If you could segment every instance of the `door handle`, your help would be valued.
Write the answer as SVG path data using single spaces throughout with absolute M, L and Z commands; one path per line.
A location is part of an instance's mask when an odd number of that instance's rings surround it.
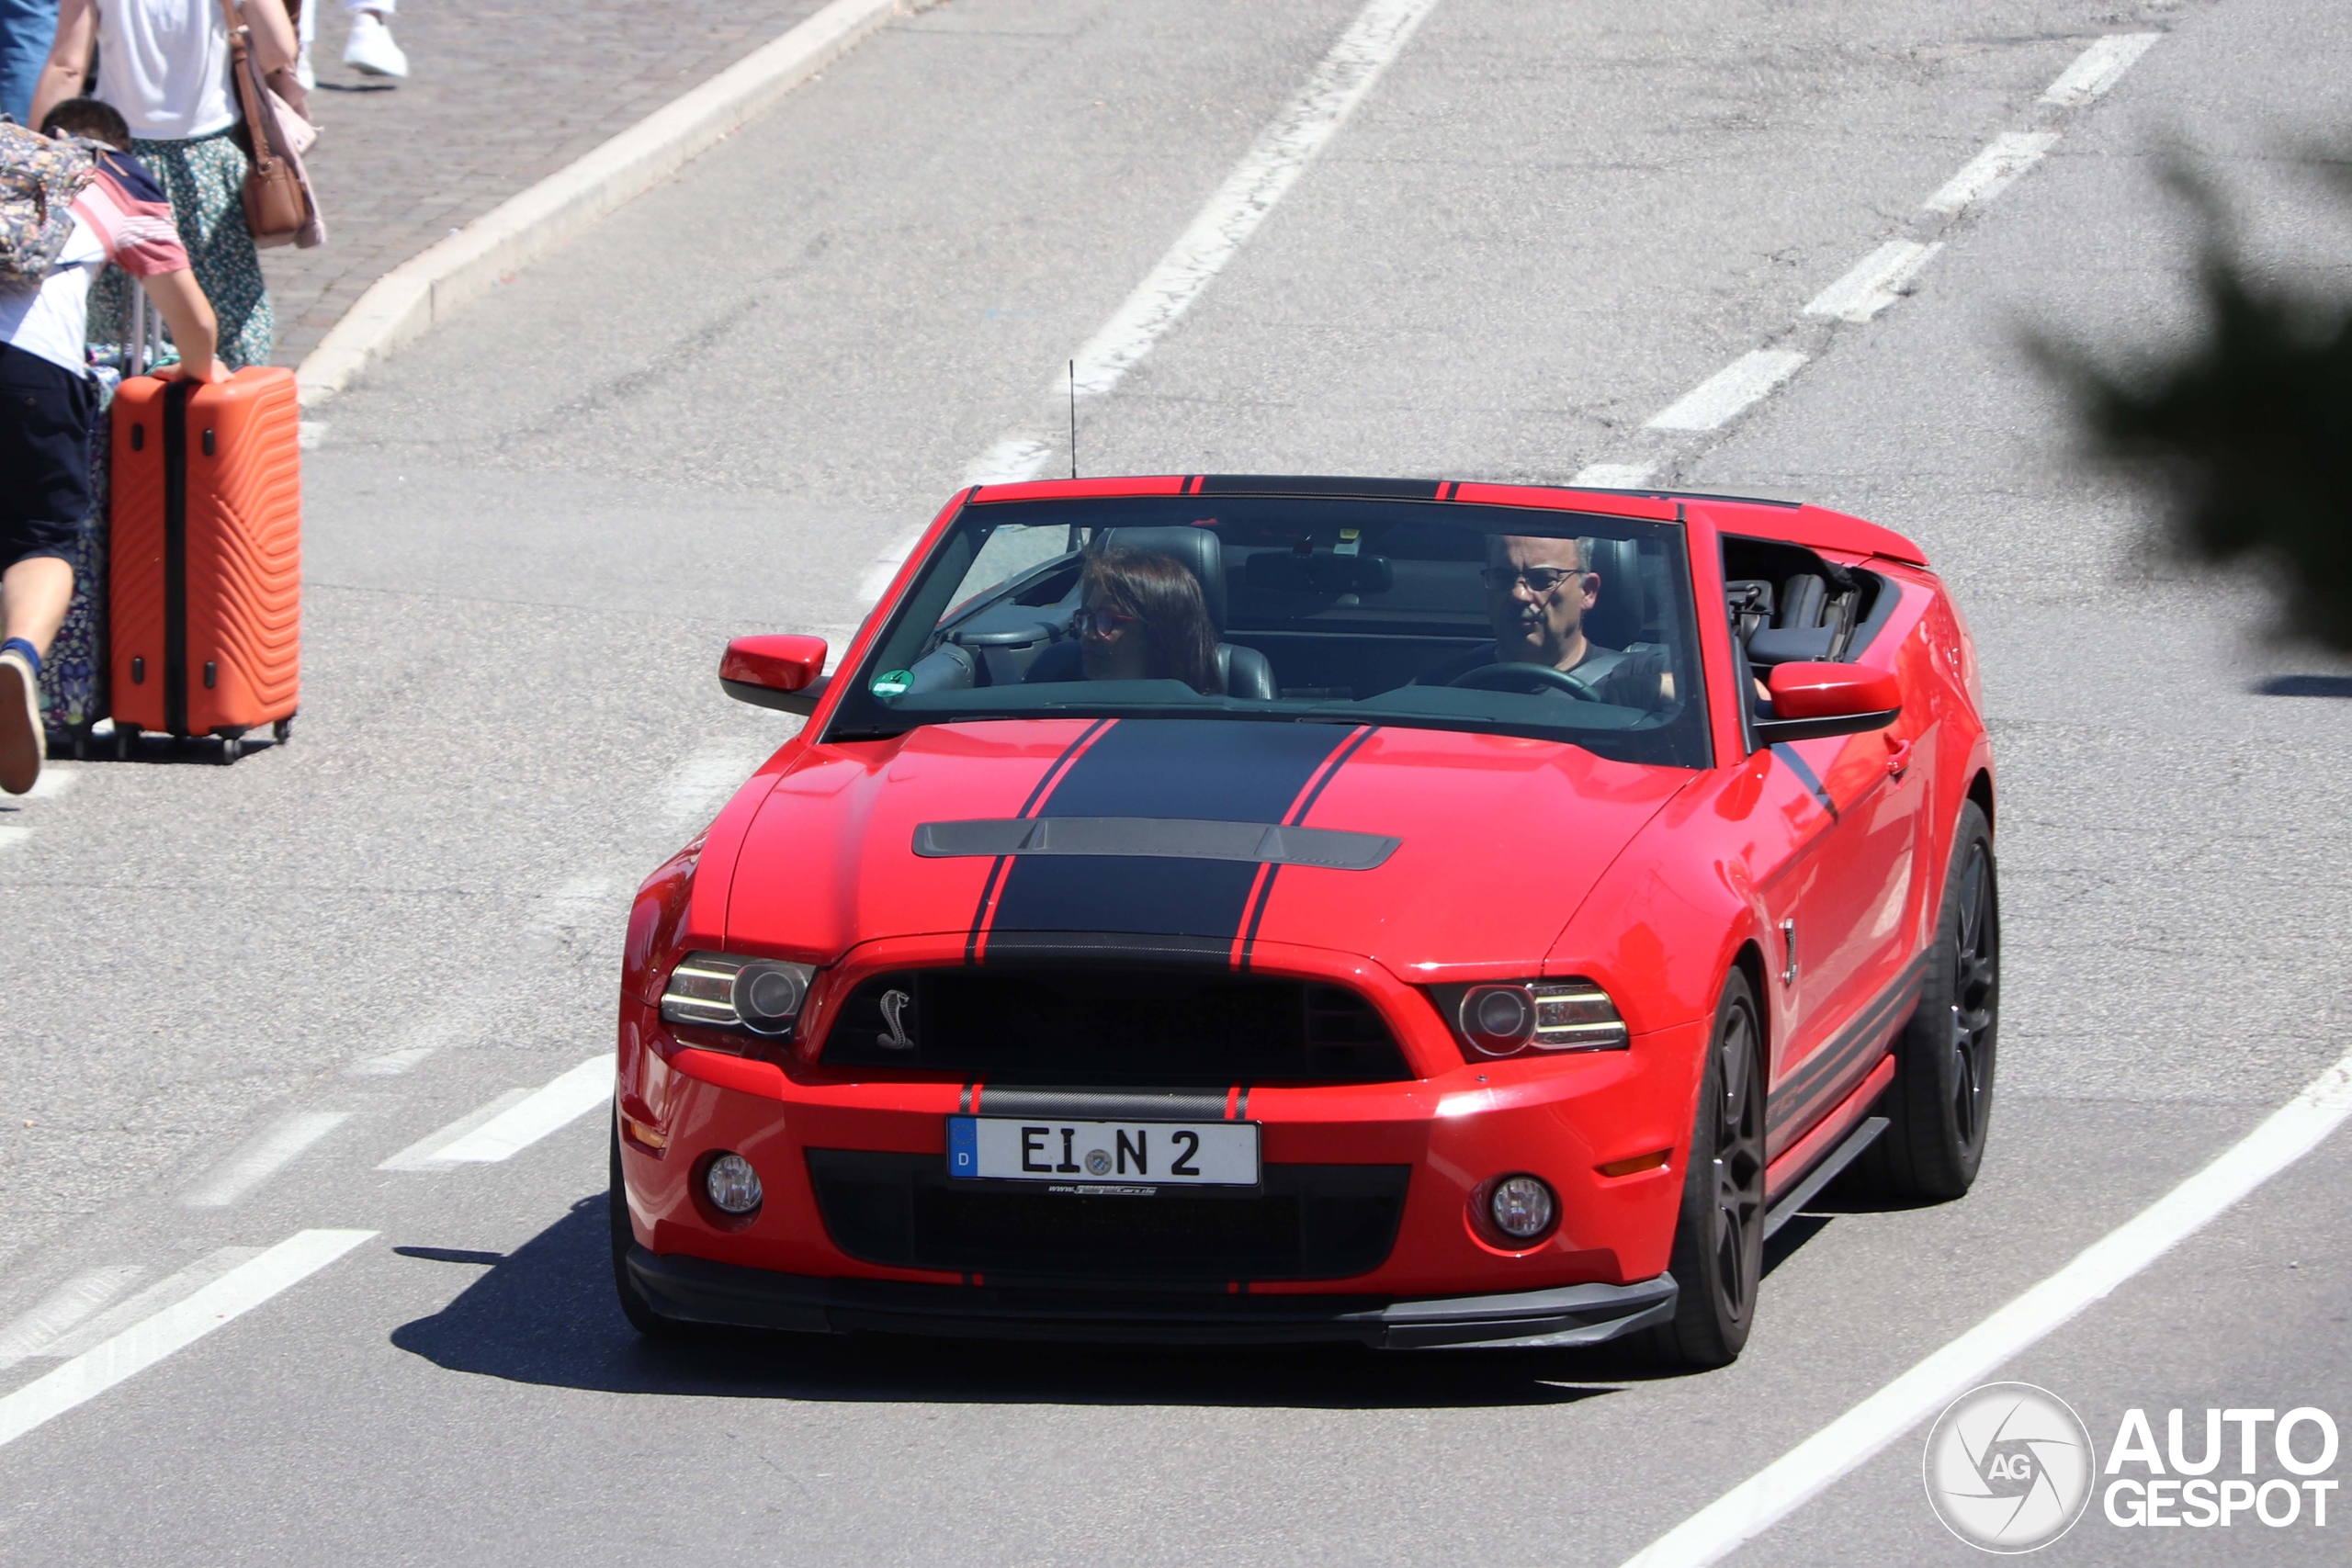
M 1914 742 L 1907 739 L 1898 739 L 1891 734 L 1884 738 L 1888 754 L 1886 761 L 1887 774 L 1896 778 L 1902 777 L 1910 764 Z

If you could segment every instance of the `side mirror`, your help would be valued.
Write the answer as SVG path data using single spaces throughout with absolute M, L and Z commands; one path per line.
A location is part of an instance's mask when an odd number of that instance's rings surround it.
M 804 716 L 811 716 L 830 680 L 822 672 L 829 648 L 822 638 L 794 635 L 768 635 L 737 637 L 728 644 L 718 673 L 723 689 L 736 700 Z
M 1900 715 L 1900 684 L 1893 672 L 1852 664 L 1818 661 L 1791 661 L 1771 668 L 1768 683 L 1775 716 L 1754 723 L 1757 737 L 1766 744 L 1863 732 L 1886 727 Z

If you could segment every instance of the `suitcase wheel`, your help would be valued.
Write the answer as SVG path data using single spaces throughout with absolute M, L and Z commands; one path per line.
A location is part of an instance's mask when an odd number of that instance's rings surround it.
M 276 742 L 281 746 L 288 743 L 293 731 L 294 716 L 290 715 L 274 722 L 272 728 L 273 736 Z
M 220 736 L 220 747 L 219 761 L 224 766 L 233 764 L 242 755 L 243 745 L 241 737 L 231 735 Z
M 127 761 L 130 757 L 140 731 L 137 727 L 117 720 L 112 736 L 115 758 L 119 761 Z

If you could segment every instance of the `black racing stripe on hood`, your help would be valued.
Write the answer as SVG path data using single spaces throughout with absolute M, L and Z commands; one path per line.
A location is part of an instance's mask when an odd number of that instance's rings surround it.
M 1040 776 L 1023 804 L 1019 816 L 1027 818 L 1035 814 L 1048 786 L 1053 784 L 1071 759 L 1114 720 L 1098 719 L 1082 730 Z M 965 961 L 967 964 L 978 962 L 978 943 L 989 924 L 989 912 L 1011 857 L 997 855 L 985 880 L 967 941 Z
M 1038 816 L 1159 818 L 1268 822 L 1282 820 L 1314 774 L 1351 733 L 1338 726 L 1201 720 L 1124 720 L 1104 733 L 1073 762 L 1036 811 Z M 1253 863 L 1129 857 L 1015 857 L 1005 872 L 989 933 L 1036 931 L 1112 931 L 1231 940 L 1238 933 L 1259 867 Z
M 1295 802 L 1291 813 L 1284 818 L 1285 825 L 1303 824 L 1317 800 L 1350 758 L 1376 732 L 1375 727 L 1367 727 L 1353 733 L 1304 797 Z M 1258 931 L 1276 880 L 1282 869 L 1280 864 L 1268 864 L 1264 879 L 1255 886 L 1254 897 L 1250 899 L 1237 966 L 1245 972 L 1250 967 Z

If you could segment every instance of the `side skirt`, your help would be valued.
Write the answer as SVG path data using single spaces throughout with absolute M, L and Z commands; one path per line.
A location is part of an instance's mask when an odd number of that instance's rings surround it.
M 1768 1237 L 1794 1215 L 1887 1128 L 1887 1117 L 1864 1117 L 1894 1077 L 1894 1057 L 1883 1057 L 1858 1088 L 1799 1144 L 1768 1167 L 1766 1177 L 1768 1205 L 1765 1234 Z

